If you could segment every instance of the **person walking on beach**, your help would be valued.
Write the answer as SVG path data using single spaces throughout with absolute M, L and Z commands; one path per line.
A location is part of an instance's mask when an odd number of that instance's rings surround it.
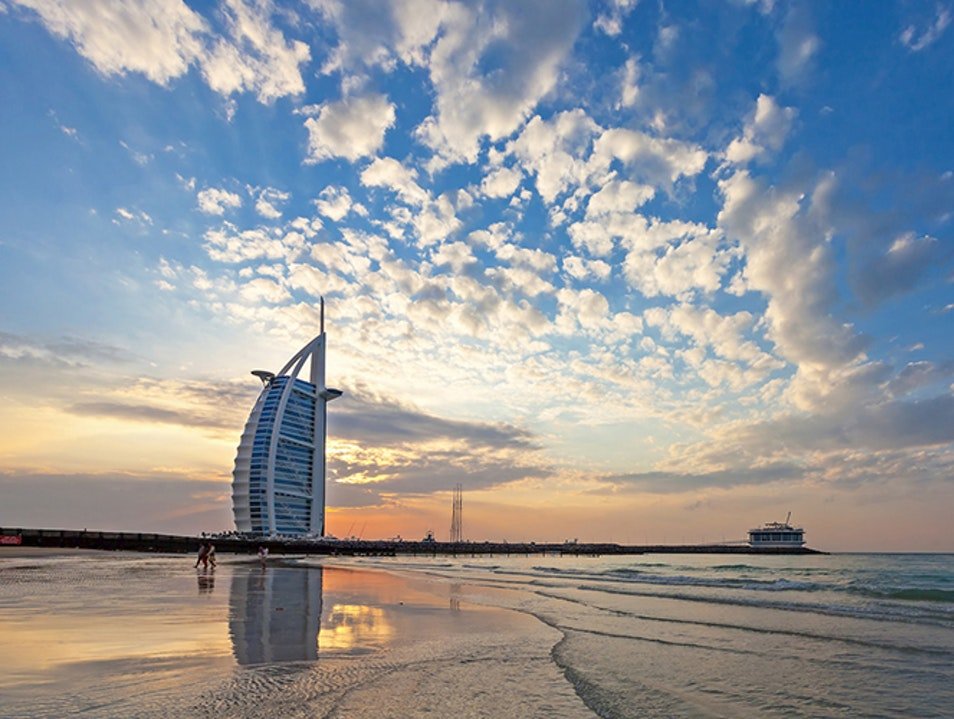
M 197 559 L 194 565 L 197 569 L 200 563 L 206 568 L 208 567 L 209 544 L 205 542 L 201 542 L 199 549 Z
M 265 566 L 268 555 L 268 549 L 265 545 L 260 545 L 258 549 L 258 555 L 260 562 L 263 567 Z
M 214 569 L 216 565 L 215 548 L 213 544 L 210 541 L 208 544 L 208 550 L 206 556 L 207 561 L 210 566 Z

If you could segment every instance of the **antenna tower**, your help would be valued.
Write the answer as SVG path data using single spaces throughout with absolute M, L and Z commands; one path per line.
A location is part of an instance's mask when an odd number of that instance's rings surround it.
M 457 484 L 454 489 L 452 519 L 450 533 L 450 541 L 458 543 L 462 541 L 462 484 Z

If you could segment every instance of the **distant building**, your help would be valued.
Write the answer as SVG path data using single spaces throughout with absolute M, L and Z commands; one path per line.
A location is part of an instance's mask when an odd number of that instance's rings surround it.
M 264 386 L 250 414 L 238 448 L 233 474 L 232 495 L 234 520 L 237 531 L 269 536 L 280 535 L 324 535 L 326 412 L 327 402 L 341 396 L 341 392 L 325 386 L 325 359 L 324 304 L 321 300 L 321 333 L 293 356 L 277 375 L 269 371 L 257 370 L 252 373 L 261 379 Z M 310 359 L 310 382 L 297 378 Z

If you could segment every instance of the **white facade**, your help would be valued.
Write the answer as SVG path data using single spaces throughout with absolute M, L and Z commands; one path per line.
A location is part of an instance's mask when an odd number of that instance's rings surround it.
M 237 531 L 267 536 L 284 535 L 323 535 L 325 524 L 325 458 L 327 403 L 342 394 L 325 385 L 325 359 L 326 335 L 323 331 L 291 358 L 277 375 L 262 371 L 253 372 L 263 381 L 264 386 L 249 416 L 237 452 L 233 474 L 232 495 L 234 520 Z M 309 382 L 299 378 L 306 363 L 310 362 Z

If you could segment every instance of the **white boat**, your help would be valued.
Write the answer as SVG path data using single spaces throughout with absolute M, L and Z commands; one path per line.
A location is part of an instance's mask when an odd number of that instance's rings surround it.
M 795 527 L 790 524 L 791 511 L 789 512 L 785 522 L 768 522 L 757 528 L 748 530 L 749 540 L 749 546 L 756 548 L 802 547 L 805 543 L 803 528 Z

